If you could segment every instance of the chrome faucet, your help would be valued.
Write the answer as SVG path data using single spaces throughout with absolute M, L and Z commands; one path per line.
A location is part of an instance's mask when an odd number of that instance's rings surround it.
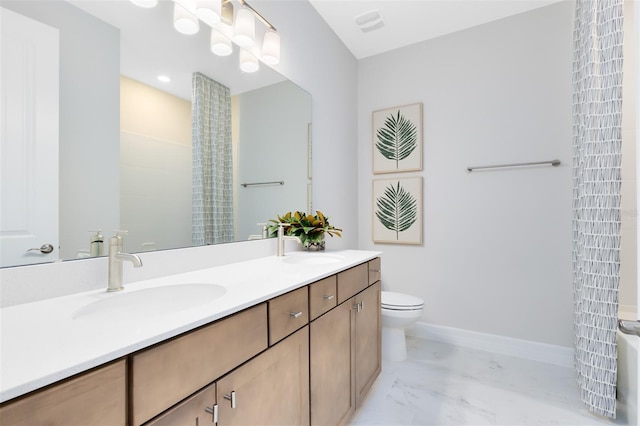
M 123 240 L 122 235 L 126 235 L 128 231 L 114 231 L 114 236 L 109 239 L 109 260 L 108 283 L 107 291 L 111 292 L 123 290 L 123 266 L 122 262 L 126 260 L 132 262 L 135 268 L 142 266 L 142 262 L 139 256 L 123 252 Z
M 285 256 L 285 240 L 293 240 L 301 243 L 300 237 L 294 236 L 284 236 L 284 228 L 291 225 L 287 223 L 278 223 L 277 240 L 277 251 L 276 256 Z

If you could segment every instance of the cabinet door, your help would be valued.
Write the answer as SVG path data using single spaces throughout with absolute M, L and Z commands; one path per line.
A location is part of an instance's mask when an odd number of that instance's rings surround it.
M 126 419 L 126 363 L 123 359 L 111 364 L 73 378 L 2 406 L 0 410 L 0 419 L 3 426 L 23 425 L 27 426 L 40 425 L 57 426 L 114 425 L 125 425 Z
M 216 403 L 216 385 L 214 383 L 186 400 L 155 419 L 145 424 L 145 426 L 202 426 L 214 423 L 213 411 Z
M 355 411 L 355 399 L 352 354 L 353 315 L 351 309 L 353 300 L 343 303 L 311 323 L 310 328 L 310 371 L 311 393 L 311 424 L 315 426 L 324 425 L 331 426 L 344 425 Z
M 355 304 L 360 307 L 355 310 L 355 345 L 354 349 L 355 359 L 355 374 L 356 406 L 360 406 L 362 401 L 375 380 L 381 371 L 381 314 L 380 299 L 381 283 L 377 282 L 355 297 Z
M 303 328 L 224 377 L 217 382 L 219 412 L 218 425 L 222 426 L 239 425 L 309 425 L 309 326 Z
M 251 358 L 267 347 L 267 305 L 263 303 L 149 349 L 135 354 L 130 358 L 132 363 L 131 376 L 131 418 L 134 425 L 142 424 L 215 380 L 227 372 Z

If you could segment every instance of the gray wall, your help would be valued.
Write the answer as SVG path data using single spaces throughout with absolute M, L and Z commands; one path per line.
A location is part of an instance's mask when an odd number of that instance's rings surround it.
M 359 61 L 358 99 L 360 247 L 383 250 L 383 288 L 419 295 L 425 300 L 423 322 L 566 346 L 572 346 L 571 202 L 572 52 L 573 2 L 564 2 Z M 371 111 L 418 102 L 424 103 L 424 171 L 396 176 L 424 176 L 424 242 L 422 246 L 373 245 L 371 237 L 371 179 L 390 176 L 371 174 Z M 467 166 L 557 159 L 563 160 L 561 166 L 466 173 Z
M 313 207 L 330 216 L 333 225 L 344 229 L 343 238 L 329 238 L 326 245 L 330 249 L 342 249 L 358 247 L 358 183 L 357 118 L 357 61 L 335 34 L 307 1 L 260 1 L 260 12 L 281 32 L 282 42 L 281 63 L 274 68 L 312 95 L 313 183 Z
M 311 121 L 311 96 L 291 82 L 282 82 L 232 97 L 234 125 L 237 129 L 233 139 L 237 150 L 234 154 L 234 171 L 238 175 L 233 179 L 238 201 L 234 205 L 236 240 L 246 240 L 250 234 L 261 234 L 261 228 L 255 224 L 265 222 L 289 211 L 307 211 L 307 164 L 304 160 L 307 156 L 308 125 Z M 277 185 L 242 187 L 242 183 L 268 182 L 283 181 L 285 185 Z
M 119 228 L 119 177 L 117 173 L 105 174 L 107 170 L 118 170 L 119 154 L 119 31 L 66 3 L 41 1 L 3 1 L 2 6 L 60 30 L 60 128 L 59 149 L 60 167 L 59 171 L 60 225 L 60 258 L 73 258 L 79 250 L 89 250 L 89 234 L 87 230 L 101 228 L 106 233 Z

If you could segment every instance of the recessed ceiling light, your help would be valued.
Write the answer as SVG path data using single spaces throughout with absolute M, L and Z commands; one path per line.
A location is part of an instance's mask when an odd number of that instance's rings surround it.
M 163 75 L 159 75 L 157 78 L 159 81 L 167 83 L 171 81 L 171 78 L 169 76 Z

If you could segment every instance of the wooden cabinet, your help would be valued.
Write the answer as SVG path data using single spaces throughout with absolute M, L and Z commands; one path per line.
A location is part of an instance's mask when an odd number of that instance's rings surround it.
M 341 291 L 340 284 L 348 283 L 342 289 L 344 294 L 359 288 L 364 289 L 310 323 L 310 364 L 311 426 L 342 425 L 347 423 L 357 407 L 359 407 L 381 370 L 381 319 L 380 296 L 381 286 L 378 280 L 369 287 L 369 276 L 366 263 L 338 275 L 338 295 Z
M 354 338 L 355 342 L 354 347 L 355 379 L 356 406 L 360 406 L 371 386 L 381 371 L 381 309 L 380 305 L 381 285 L 379 281 L 354 297 L 355 313 L 355 319 L 354 323 L 355 333 Z
M 337 274 L 337 284 L 338 304 L 342 303 L 361 291 L 365 289 L 368 285 L 368 267 L 367 262 Z
M 219 413 L 218 426 L 249 425 L 309 425 L 309 330 L 306 326 L 221 379 L 217 383 Z
M 219 426 L 250 425 L 309 425 L 309 332 L 307 325 L 295 333 L 192 396 L 144 425 L 147 426 L 200 426 L 215 423 Z
M 267 311 L 265 303 L 256 306 L 146 350 L 137 353 L 131 356 L 131 416 L 133 425 L 140 425 L 212 382 L 221 376 L 267 348 Z
M 354 373 L 352 360 L 353 332 L 353 318 L 351 304 L 347 302 L 336 307 L 310 324 L 310 366 L 311 424 L 315 426 L 325 425 L 330 426 L 342 425 L 346 423 L 355 411 Z
M 277 297 L 269 301 L 269 345 L 273 345 L 285 337 L 307 324 L 309 320 L 308 293 L 308 288 L 306 286 Z
M 368 262 L 368 278 L 369 286 L 375 283 L 381 279 L 381 260 L 378 256 L 378 258 L 373 259 Z
M 309 310 L 310 320 L 316 319 L 319 316 L 337 306 L 337 277 L 334 275 L 314 283 L 309 286 Z
M 42 425 L 55 426 L 126 425 L 126 360 L 120 360 L 115 362 L 35 392 L 17 400 L 6 403 L 0 407 L 0 423 L 4 426 L 22 425 L 27 426 Z
M 216 385 L 214 383 L 189 398 L 155 419 L 145 424 L 145 426 L 202 426 L 214 423 L 214 410 L 216 403 Z

